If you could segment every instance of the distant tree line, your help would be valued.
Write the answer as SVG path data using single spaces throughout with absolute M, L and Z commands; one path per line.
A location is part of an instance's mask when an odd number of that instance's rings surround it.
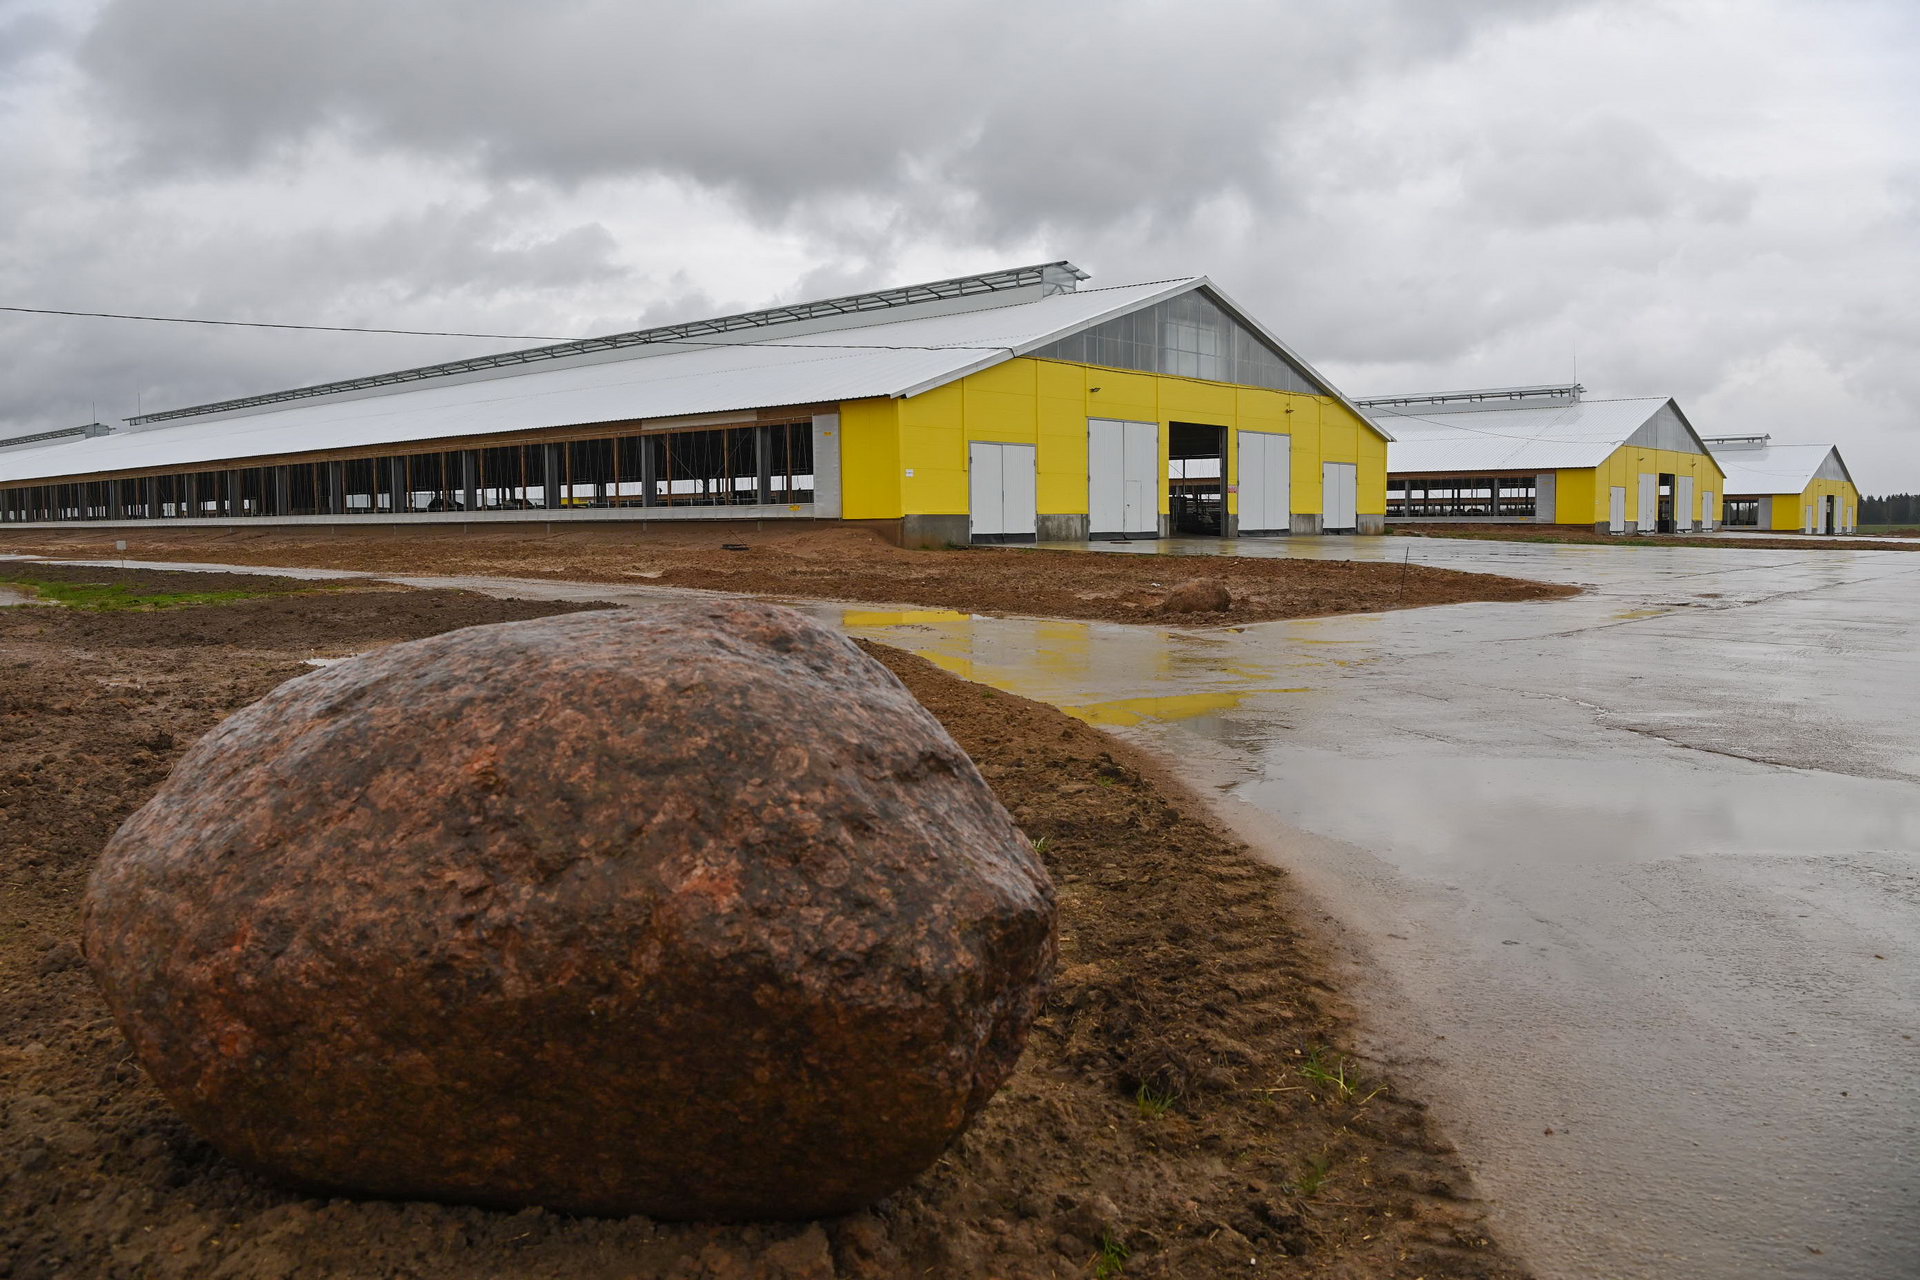
M 1907 493 L 1879 496 L 1862 496 L 1860 501 L 1859 522 L 1865 524 L 1885 524 L 1920 525 L 1920 495 Z

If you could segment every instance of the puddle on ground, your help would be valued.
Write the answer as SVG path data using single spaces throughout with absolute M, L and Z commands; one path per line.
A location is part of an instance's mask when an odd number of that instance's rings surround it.
M 859 611 L 846 610 L 842 616 L 844 625 L 849 628 L 908 626 L 969 621 L 974 615 L 964 612 L 945 610 Z
M 32 594 L 23 589 L 5 585 L 0 585 L 0 607 L 30 604 L 33 600 Z

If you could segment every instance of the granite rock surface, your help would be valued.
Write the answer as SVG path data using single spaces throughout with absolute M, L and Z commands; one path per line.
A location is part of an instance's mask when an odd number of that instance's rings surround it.
M 1013 1069 L 1054 959 L 1053 889 L 1033 852 L 961 749 L 893 676 L 833 631 L 777 605 L 718 601 L 587 613 L 463 630 L 374 652 L 291 681 L 210 732 L 108 844 L 89 887 L 84 952 L 139 1060 L 198 1133 L 244 1166 L 316 1190 L 669 1217 L 806 1217 L 852 1210 L 904 1184 L 934 1161 Z

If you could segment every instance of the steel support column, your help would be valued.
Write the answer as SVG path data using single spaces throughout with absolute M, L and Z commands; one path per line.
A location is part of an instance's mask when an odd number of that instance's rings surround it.
M 543 508 L 559 510 L 563 504 L 561 490 L 562 476 L 562 450 L 560 445 L 549 444 L 542 446 L 542 468 Z
M 658 466 L 656 458 L 657 439 L 642 436 L 640 452 L 642 500 L 642 508 L 655 507 L 661 504 L 658 490 Z

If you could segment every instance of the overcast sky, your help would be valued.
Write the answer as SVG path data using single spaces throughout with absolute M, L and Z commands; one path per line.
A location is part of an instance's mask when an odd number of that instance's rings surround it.
M 1107 284 L 1204 272 L 1352 395 L 1553 381 L 1577 374 L 1592 395 L 1674 395 L 1703 435 L 1767 430 L 1780 442 L 1839 442 L 1865 491 L 1920 490 L 1920 4 L 1910 0 L 1407 0 L 830 2 L 522 0 L 0 0 L 0 304 L 569 337 L 1066 256 Z M 464 339 L 253 332 L 0 314 L 0 426 L 62 426 L 517 345 Z

